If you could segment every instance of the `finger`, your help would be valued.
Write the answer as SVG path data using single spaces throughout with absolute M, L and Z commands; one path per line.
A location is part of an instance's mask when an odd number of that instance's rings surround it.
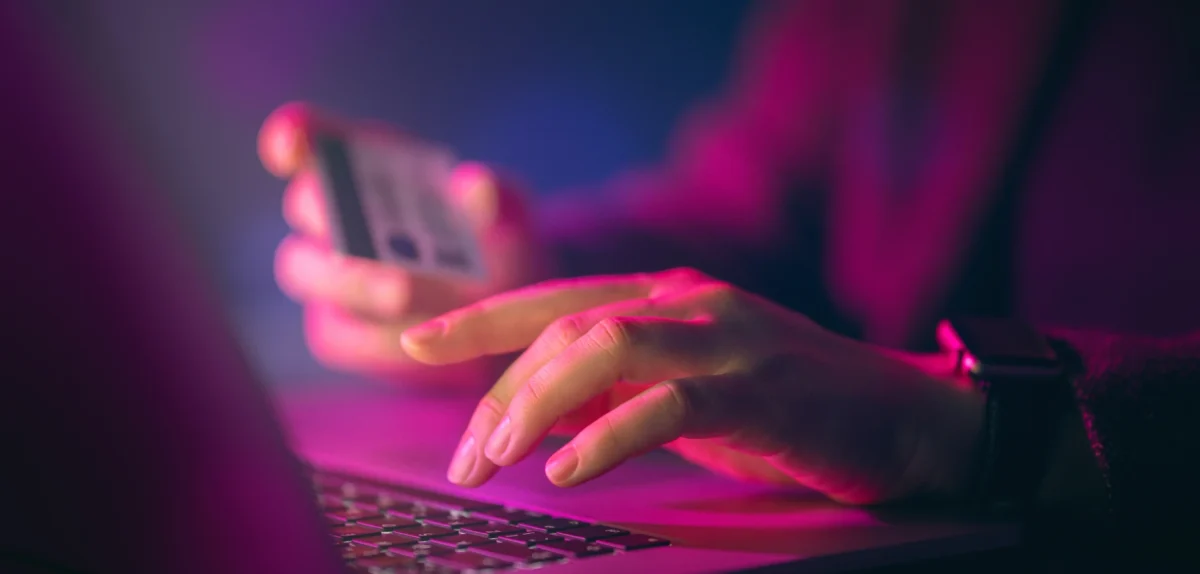
M 311 153 L 310 136 L 318 129 L 337 129 L 341 122 L 305 103 L 293 102 L 282 105 L 271 113 L 261 126 L 258 137 L 258 147 L 260 159 L 267 170 L 278 177 L 289 178 L 308 165 Z
M 516 359 L 499 379 L 490 392 L 499 404 L 507 407 L 518 389 L 527 383 L 531 377 L 550 361 L 587 334 L 602 320 L 617 317 L 654 317 L 668 319 L 689 320 L 704 312 L 696 305 L 702 302 L 693 290 L 673 295 L 654 298 L 636 299 L 609 304 L 557 319 L 540 334 L 528 348 Z M 606 401 L 600 401 L 596 408 L 604 408 L 597 416 L 612 407 Z
M 522 384 L 545 364 L 594 328 L 601 320 L 619 316 L 632 317 L 655 317 L 667 319 L 690 320 L 710 316 L 708 307 L 712 302 L 708 288 L 695 288 L 676 293 L 654 297 L 624 301 L 589 309 L 579 313 L 558 318 L 539 334 L 505 374 L 516 384 Z
M 708 300 L 706 289 L 693 289 L 680 294 L 650 299 L 638 299 L 609 304 L 557 320 L 540 335 L 529 349 L 514 361 L 482 399 L 465 432 L 447 475 L 450 481 L 465 486 L 479 486 L 494 474 L 495 466 L 483 453 L 484 443 L 495 431 L 516 392 L 536 371 L 584 336 L 603 319 L 620 316 L 626 317 L 649 316 L 662 318 L 691 319 L 699 303 Z M 641 385 L 621 384 L 616 387 L 620 392 L 613 391 L 584 400 L 583 405 L 559 418 L 550 431 L 573 434 L 620 404 L 644 390 Z
M 719 330 L 710 323 L 699 321 L 683 321 L 655 318 L 615 317 L 601 320 L 583 336 L 531 376 L 514 394 L 505 416 L 487 443 L 485 453 L 493 462 L 505 466 L 518 462 L 545 436 L 557 420 L 582 406 L 620 381 L 636 384 L 690 376 L 720 373 L 732 362 L 733 349 L 723 341 Z
M 610 304 L 557 320 L 540 335 L 529 349 L 514 361 L 483 398 L 467 429 L 452 462 L 448 478 L 453 482 L 466 486 L 478 486 L 494 473 L 493 465 L 484 467 L 488 472 L 470 470 L 476 459 L 487 459 L 482 453 L 484 445 L 480 440 L 487 440 L 495 431 L 516 392 L 536 372 L 552 359 L 584 336 L 602 320 L 619 316 L 628 317 L 649 316 L 661 318 L 690 319 L 694 311 L 697 296 L 690 291 L 682 294 L 654 299 L 638 299 Z M 559 418 L 550 430 L 572 434 L 621 403 L 645 389 L 641 386 L 624 384 L 616 386 L 621 392 L 610 392 L 584 400 L 583 404 Z
M 345 256 L 318 242 L 299 236 L 290 236 L 281 243 L 276 260 L 277 280 L 284 291 L 295 300 L 305 302 L 317 300 L 332 303 L 346 311 L 367 319 L 393 322 L 403 319 L 406 329 L 456 305 L 466 296 L 465 287 L 437 278 L 415 276 L 400 268 L 370 260 Z M 402 351 L 398 343 L 400 331 L 396 331 L 394 339 L 388 345 Z
M 344 256 L 308 238 L 293 235 L 285 239 L 278 248 L 276 258 L 276 279 L 284 292 L 297 301 L 325 301 L 355 314 L 378 319 L 395 319 L 403 316 L 411 310 L 413 297 L 413 280 L 405 270 L 363 259 Z M 400 349 L 393 340 L 390 346 Z
M 447 472 L 447 478 L 450 482 L 467 487 L 475 487 L 483 484 L 495 474 L 499 467 L 483 455 L 483 441 L 489 436 L 500 420 L 503 413 L 503 405 L 499 404 L 492 395 L 485 395 L 476 408 L 453 456 Z
M 549 458 L 546 464 L 546 476 L 557 486 L 573 486 L 603 474 L 623 461 L 688 435 L 709 436 L 731 432 L 737 420 L 722 408 L 725 390 L 744 383 L 730 376 L 719 375 L 672 380 L 657 384 L 599 419 L 584 429 L 569 443 Z
M 548 434 L 562 436 L 573 436 L 599 418 L 649 388 L 650 384 L 634 384 L 623 382 L 619 382 L 606 392 L 593 398 L 580 407 L 563 416 L 555 422 Z
M 320 179 L 313 170 L 305 169 L 298 172 L 288 185 L 283 198 L 283 210 L 285 221 L 295 230 L 305 235 L 322 242 L 328 242 L 330 231 L 324 196 L 322 192 Z
M 587 329 L 604 317 L 620 314 L 629 315 L 648 312 L 652 306 L 645 300 L 632 300 L 601 307 L 591 311 L 574 322 L 579 328 L 564 327 L 549 329 L 538 340 L 545 350 L 537 354 L 525 353 L 512 364 L 484 396 L 472 417 L 452 461 L 447 476 L 450 481 L 463 486 L 479 486 L 494 474 L 496 467 L 483 453 L 484 444 L 499 424 L 517 388 L 544 363 L 541 354 L 558 354 L 550 349 L 564 349 L 585 334 Z M 611 408 L 602 404 L 603 409 L 597 416 Z
M 604 277 L 558 280 L 539 284 L 494 296 L 453 312 L 406 332 L 402 342 L 409 354 L 431 364 L 452 363 L 480 356 L 511 352 L 526 347 L 555 319 L 591 308 L 619 301 L 645 297 L 651 286 L 651 276 Z
M 353 315 L 329 303 L 317 302 L 304 306 L 305 332 L 308 345 L 315 358 L 323 365 L 331 369 L 369 374 L 383 375 L 410 370 L 418 365 L 404 354 L 394 342 L 397 335 L 406 325 L 401 323 L 372 322 Z
M 403 344 L 410 355 L 429 364 L 442 364 L 461 361 L 480 356 L 512 352 L 526 347 L 556 319 L 595 307 L 623 300 L 647 297 L 653 293 L 667 293 L 663 286 L 675 286 L 682 276 L 695 277 L 695 272 L 673 271 L 663 273 L 592 277 L 580 279 L 555 280 L 494 296 L 445 315 L 404 333 Z
M 317 131 L 337 135 L 345 135 L 353 132 L 353 136 L 379 140 L 411 141 L 411 137 L 385 123 L 376 121 L 353 121 L 302 102 L 290 102 L 277 108 L 264 120 L 258 135 L 258 147 L 260 159 L 267 170 L 278 177 L 289 178 L 308 166 L 312 156 L 312 137 Z

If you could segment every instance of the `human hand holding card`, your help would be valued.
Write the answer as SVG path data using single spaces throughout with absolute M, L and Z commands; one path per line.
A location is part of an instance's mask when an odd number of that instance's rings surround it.
M 408 327 L 481 298 L 546 278 L 543 246 L 534 240 L 524 197 L 497 177 L 494 171 L 477 163 L 457 163 L 450 154 L 377 123 L 343 120 L 301 104 L 288 104 L 275 111 L 264 123 L 259 135 L 259 153 L 266 170 L 289 181 L 283 200 L 284 215 L 293 230 L 277 250 L 275 270 L 280 289 L 304 306 L 307 342 L 315 356 L 329 368 L 398 378 L 407 383 L 436 382 L 459 377 L 440 368 L 433 372 L 409 359 L 399 344 L 400 333 Z

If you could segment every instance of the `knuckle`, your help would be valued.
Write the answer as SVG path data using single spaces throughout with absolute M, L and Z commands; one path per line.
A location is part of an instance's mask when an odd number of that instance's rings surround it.
M 588 334 L 589 328 L 585 323 L 582 317 L 578 315 L 569 315 L 555 320 L 549 328 L 552 340 L 558 342 L 561 347 L 566 347 Z
M 713 282 L 698 288 L 698 294 L 701 300 L 711 309 L 716 312 L 728 311 L 737 307 L 742 303 L 742 292 L 728 283 L 720 282 Z
M 597 347 L 610 353 L 615 354 L 629 347 L 632 343 L 632 337 L 627 319 L 615 317 L 610 317 L 601 320 L 588 332 L 587 336 Z
M 705 274 L 693 268 L 687 267 L 679 267 L 668 270 L 663 273 L 662 278 L 672 282 L 691 284 L 705 281 L 710 279 Z
M 614 454 L 625 452 L 629 447 L 629 440 L 615 423 L 612 416 L 604 416 L 599 419 L 600 427 L 596 440 L 598 448 L 607 453 Z
M 693 405 L 687 391 L 683 388 L 683 384 L 677 380 L 670 380 L 659 383 L 669 399 L 667 403 L 668 407 L 680 421 L 687 421 L 692 418 L 693 410 Z
M 481 420 L 493 422 L 498 422 L 505 411 L 505 406 L 502 400 L 493 392 L 488 392 L 480 401 L 476 408 L 473 420 Z
M 542 368 L 533 374 L 523 388 L 519 391 L 514 399 L 513 403 L 530 404 L 537 404 L 545 397 L 550 385 L 551 377 L 549 368 Z

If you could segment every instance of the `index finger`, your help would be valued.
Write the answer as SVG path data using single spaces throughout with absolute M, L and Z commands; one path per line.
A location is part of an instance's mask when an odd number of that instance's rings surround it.
M 604 276 L 546 282 L 487 298 L 467 307 L 454 311 L 404 333 L 401 343 L 412 358 L 431 364 L 444 364 L 464 361 L 481 356 L 508 353 L 528 347 L 555 319 L 617 302 L 648 297 L 654 286 L 656 277 L 648 275 Z
M 302 169 L 308 163 L 311 152 L 309 141 L 310 135 L 320 126 L 333 123 L 323 119 L 314 108 L 304 103 L 292 102 L 281 106 L 271 113 L 261 126 L 258 137 L 258 151 L 260 159 L 266 169 L 272 174 L 282 178 L 290 178 Z
M 754 411 L 735 406 L 731 409 L 729 403 L 741 404 L 746 402 L 735 389 L 749 384 L 738 375 L 703 375 L 701 376 L 669 380 L 657 384 L 617 407 L 579 432 L 569 443 L 549 458 L 546 464 L 546 476 L 557 486 L 575 486 L 607 472 L 625 460 L 684 437 L 693 438 L 722 436 L 735 431 L 739 427 L 738 422 Z
M 267 170 L 278 177 L 289 178 L 294 176 L 309 164 L 312 154 L 312 136 L 319 132 L 342 136 L 352 133 L 356 137 L 385 141 L 411 141 L 411 137 L 383 122 L 350 120 L 301 102 L 292 102 L 283 105 L 272 112 L 262 124 L 258 137 L 258 148 L 260 159 Z

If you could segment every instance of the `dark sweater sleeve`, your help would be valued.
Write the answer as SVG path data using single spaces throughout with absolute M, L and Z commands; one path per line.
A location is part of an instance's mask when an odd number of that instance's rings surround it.
M 1055 334 L 1076 352 L 1081 374 L 1075 379 L 1075 394 L 1090 446 L 1107 488 L 1107 519 L 1120 547 L 1158 556 L 1183 550 L 1177 543 L 1183 535 L 1192 538 L 1199 530 L 1195 525 L 1200 507 L 1200 435 L 1195 422 L 1200 415 L 1200 332 L 1175 338 L 1132 337 L 1073 331 L 1060 331 Z

